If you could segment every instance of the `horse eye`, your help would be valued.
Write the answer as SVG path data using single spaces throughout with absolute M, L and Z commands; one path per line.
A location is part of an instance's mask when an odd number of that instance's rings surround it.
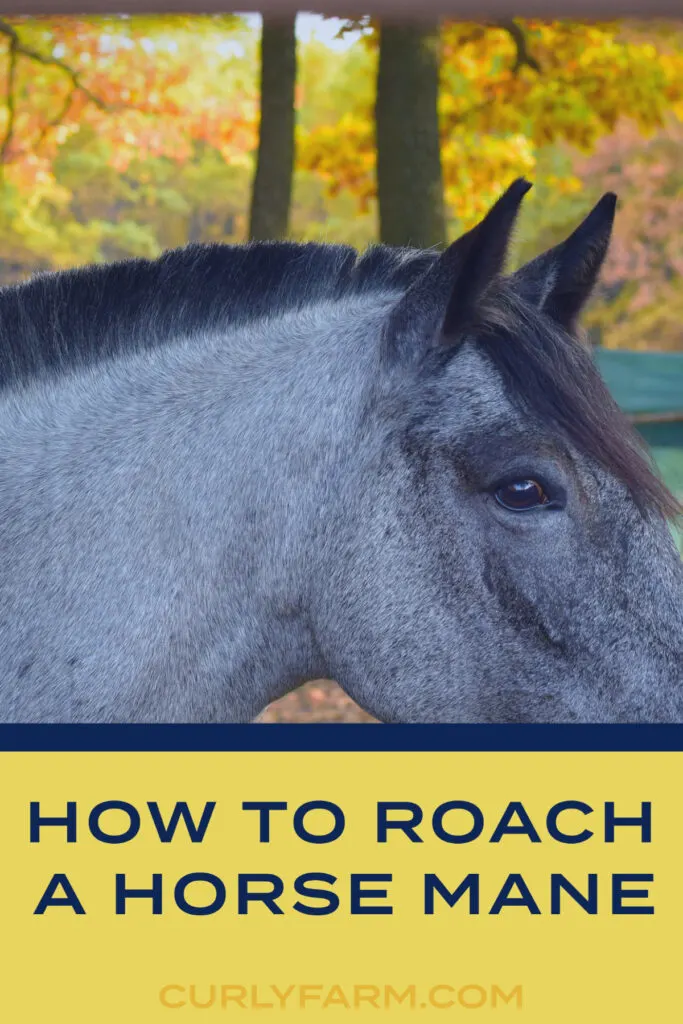
M 531 510 L 551 503 L 540 482 L 532 479 L 525 480 L 512 481 L 503 486 L 498 488 L 495 492 L 496 501 L 505 509 L 516 512 Z

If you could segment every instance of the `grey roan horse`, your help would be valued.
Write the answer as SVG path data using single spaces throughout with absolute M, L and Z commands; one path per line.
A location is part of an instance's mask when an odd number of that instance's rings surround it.
M 678 511 L 600 378 L 575 326 L 607 251 L 616 198 L 607 194 L 568 240 L 511 275 L 503 275 L 509 236 L 527 184 L 515 181 L 482 222 L 441 254 L 376 247 L 361 257 L 345 246 L 278 243 L 243 246 L 191 246 L 161 257 L 48 274 L 0 293 L 0 721 L 246 721 L 304 679 L 334 677 L 360 704 L 384 721 L 536 722 L 683 722 L 683 568 L 665 521 Z

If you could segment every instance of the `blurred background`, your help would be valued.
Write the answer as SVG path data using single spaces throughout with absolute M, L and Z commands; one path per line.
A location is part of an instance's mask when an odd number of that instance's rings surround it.
M 34 273 L 97 261 L 154 256 L 184 243 L 276 238 L 344 242 L 362 248 L 375 241 L 424 247 L 443 245 L 473 224 L 514 177 L 523 174 L 535 183 L 521 215 L 513 262 L 519 263 L 567 235 L 604 191 L 615 190 L 621 198 L 614 241 L 602 282 L 585 320 L 602 372 L 621 406 L 637 423 L 670 487 L 683 496 L 683 22 L 631 21 L 592 24 L 514 20 L 489 24 L 453 23 L 383 24 L 367 17 L 349 21 L 300 13 L 296 18 L 263 21 L 255 15 L 0 18 L 0 284 L 15 282 Z M 372 721 L 330 682 L 314 682 L 267 709 L 263 721 Z

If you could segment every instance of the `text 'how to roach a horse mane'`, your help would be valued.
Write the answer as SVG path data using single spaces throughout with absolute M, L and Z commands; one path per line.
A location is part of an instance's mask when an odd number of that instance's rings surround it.
M 508 189 L 479 224 L 440 253 L 376 246 L 361 256 L 347 246 L 285 243 L 190 246 L 159 257 L 46 274 L 0 292 L 0 722 L 248 722 L 269 703 L 309 678 L 334 677 L 359 704 L 384 722 L 683 722 L 683 568 L 665 521 L 679 513 L 576 332 L 607 252 L 617 199 L 606 194 L 569 238 L 512 274 L 504 274 L 510 235 L 528 184 L 520 179 Z

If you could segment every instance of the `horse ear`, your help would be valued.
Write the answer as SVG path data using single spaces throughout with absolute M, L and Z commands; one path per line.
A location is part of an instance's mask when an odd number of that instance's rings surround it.
M 498 200 L 480 223 L 449 246 L 428 270 L 415 282 L 392 310 L 389 318 L 387 336 L 393 348 L 407 349 L 413 354 L 417 350 L 436 345 L 455 345 L 475 317 L 477 305 L 483 293 L 504 268 L 511 232 L 524 196 L 532 186 L 521 178 L 516 180 Z
M 525 265 L 512 275 L 510 280 L 522 295 L 567 330 L 573 330 L 580 314 L 594 288 L 609 247 L 617 199 L 614 193 L 606 193 L 573 234 L 563 242 Z

